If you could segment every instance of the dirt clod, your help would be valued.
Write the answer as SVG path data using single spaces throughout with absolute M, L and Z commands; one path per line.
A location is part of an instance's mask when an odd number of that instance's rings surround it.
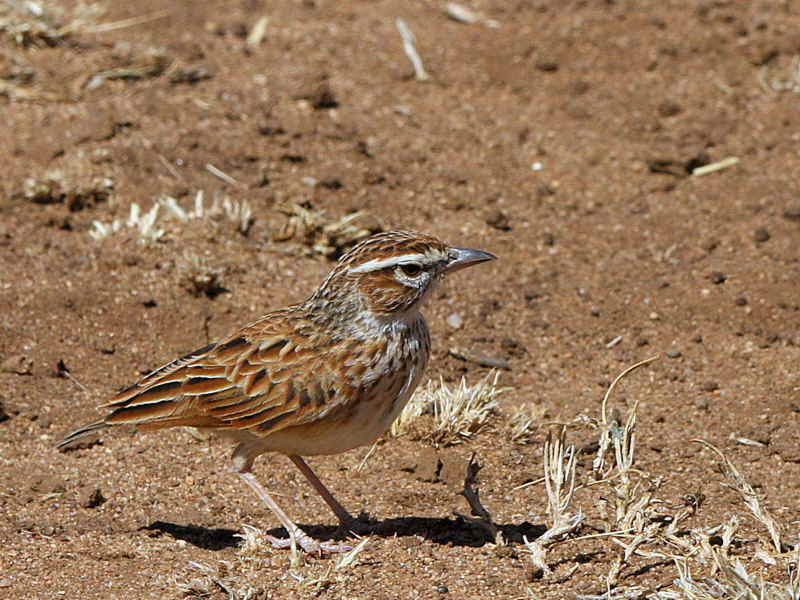
M 11 417 L 10 412 L 7 408 L 4 400 L 0 399 L 0 423 L 9 420 Z
M 467 463 L 463 456 L 457 455 L 452 452 L 445 452 L 440 457 L 441 467 L 439 475 L 440 480 L 449 488 L 453 490 L 461 490 L 464 483 L 465 470 Z
M 777 431 L 775 435 L 771 437 L 770 444 L 770 449 L 775 452 L 785 461 L 795 463 L 800 463 L 800 441 L 796 435 L 791 435 L 787 428 L 783 428 Z
M 62 493 L 66 491 L 66 483 L 59 477 L 47 474 L 34 474 L 29 476 L 28 485 L 28 489 L 35 494 L 43 494 Z
M 722 284 L 727 280 L 727 276 L 723 273 L 719 271 L 712 271 L 709 276 L 710 281 L 715 284 Z
M 495 210 L 487 216 L 486 223 L 496 229 L 503 231 L 511 231 L 512 227 L 511 222 L 507 214 L 500 210 Z
M 671 117 L 680 114 L 683 110 L 681 106 L 677 102 L 666 100 L 658 105 L 658 112 L 661 117 Z
M 438 481 L 442 465 L 436 450 L 430 447 L 424 447 L 416 454 L 413 464 L 409 465 L 408 469 L 415 474 L 418 480 L 430 483 L 434 483 Z
M 16 354 L 3 359 L 0 363 L 0 372 L 16 374 L 17 375 L 31 375 L 33 367 L 33 360 L 27 356 L 22 354 Z
M 107 500 L 99 488 L 95 487 L 85 488 L 79 492 L 78 503 L 81 507 L 90 509 L 100 506 L 107 501 Z

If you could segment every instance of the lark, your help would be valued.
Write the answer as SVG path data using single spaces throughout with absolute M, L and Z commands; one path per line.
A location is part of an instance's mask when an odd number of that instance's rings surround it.
M 58 444 L 61 448 L 86 435 L 114 425 L 133 425 L 142 432 L 184 426 L 210 430 L 237 441 L 232 457 L 232 469 L 271 510 L 288 533 L 289 540 L 268 537 L 276 547 L 294 545 L 309 553 L 338 552 L 348 547 L 328 541 L 317 541 L 298 527 L 277 504 L 252 473 L 253 461 L 264 452 L 283 453 L 295 464 L 334 513 L 343 528 L 352 530 L 358 521 L 333 497 L 302 457 L 337 454 L 372 443 L 388 430 L 422 379 L 430 354 L 430 334 L 420 309 L 444 276 L 497 257 L 485 251 L 451 247 L 433 237 L 408 230 L 372 235 L 345 253 L 314 293 L 303 302 L 268 313 L 219 343 L 212 343 L 160 367 L 116 395 L 102 407 L 110 410 L 107 416 L 72 433 Z

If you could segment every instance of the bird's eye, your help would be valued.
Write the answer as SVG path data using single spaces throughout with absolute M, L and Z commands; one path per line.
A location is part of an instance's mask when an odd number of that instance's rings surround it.
M 399 265 L 399 268 L 403 274 L 407 277 L 417 277 L 422 271 L 422 265 L 418 263 L 407 263 Z

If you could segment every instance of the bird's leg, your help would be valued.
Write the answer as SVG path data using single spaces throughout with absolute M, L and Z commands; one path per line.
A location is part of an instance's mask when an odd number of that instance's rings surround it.
M 289 455 L 290 460 L 295 464 L 334 513 L 340 522 L 341 529 L 344 529 L 347 533 L 351 532 L 358 533 L 362 528 L 358 526 L 360 521 L 349 513 L 335 498 L 300 455 Z
M 295 464 L 331 509 L 339 520 L 342 525 L 347 525 L 355 520 L 345 508 L 340 504 L 326 487 L 319 479 L 310 467 L 300 455 L 289 455 L 290 460 Z
M 292 543 L 301 548 L 309 554 L 316 554 L 344 552 L 351 550 L 350 546 L 339 545 L 329 542 L 321 542 L 312 538 L 291 521 L 284 511 L 279 507 L 266 490 L 257 480 L 251 472 L 247 471 L 237 473 L 242 480 L 251 488 L 262 501 L 276 516 L 290 536 L 290 540 L 281 540 L 270 536 L 266 536 L 275 547 L 284 548 L 291 547 Z

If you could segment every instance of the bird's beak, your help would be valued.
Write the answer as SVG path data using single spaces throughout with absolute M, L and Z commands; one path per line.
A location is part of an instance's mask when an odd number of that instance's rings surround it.
M 480 250 L 461 248 L 451 248 L 449 252 L 450 259 L 444 271 L 448 274 L 476 264 L 496 259 L 497 257 L 491 253 Z

